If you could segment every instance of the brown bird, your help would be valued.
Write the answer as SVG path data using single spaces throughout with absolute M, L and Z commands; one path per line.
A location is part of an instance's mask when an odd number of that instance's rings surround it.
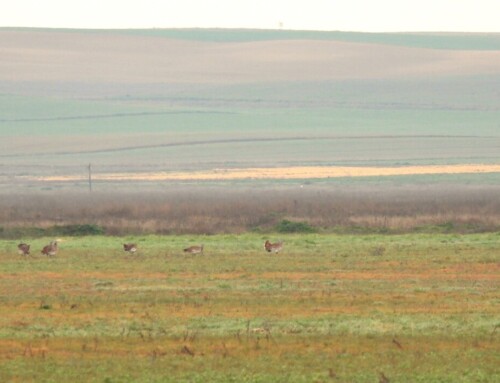
M 128 252 L 132 254 L 136 252 L 138 248 L 136 244 L 134 243 L 126 243 L 128 244 L 123 244 L 124 251 Z
M 274 252 L 275 254 L 282 250 L 283 248 L 283 242 L 281 241 L 276 243 L 272 243 L 268 241 L 270 240 L 266 240 L 264 247 L 267 252 Z
M 50 244 L 44 247 L 43 248 L 41 252 L 43 254 L 47 256 L 54 256 L 57 254 L 58 248 L 58 242 L 57 240 L 55 241 L 51 241 Z
M 199 246 L 191 246 L 182 250 L 185 252 L 191 254 L 199 254 L 199 253 L 203 254 L 203 250 L 204 246 L 203 245 Z
M 19 243 L 17 247 L 18 247 L 18 253 L 25 256 L 30 255 L 30 245 L 23 243 Z

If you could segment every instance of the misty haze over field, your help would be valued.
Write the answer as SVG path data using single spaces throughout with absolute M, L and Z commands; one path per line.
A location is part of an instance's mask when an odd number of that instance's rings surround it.
M 311 166 L 384 166 L 476 164 L 497 165 L 500 161 L 500 34 L 386 34 L 245 30 L 63 30 L 4 28 L 0 30 L 0 184 L 5 191 L 14 184 L 24 189 L 43 187 L 37 177 L 55 176 L 81 176 L 82 182 L 50 183 L 51 188 L 82 188 L 89 162 L 97 174 L 160 172 L 262 167 Z M 465 176 L 464 182 L 498 183 L 498 171 L 477 177 Z

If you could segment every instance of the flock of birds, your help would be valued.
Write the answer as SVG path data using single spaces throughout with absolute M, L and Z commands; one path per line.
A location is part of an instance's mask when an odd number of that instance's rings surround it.
M 272 243 L 267 239 L 263 246 L 267 252 L 273 252 L 276 254 L 280 252 L 283 248 L 283 241 L 278 242 L 276 243 Z M 184 253 L 195 254 L 203 254 L 204 246 L 202 245 L 195 245 L 183 249 Z M 123 245 L 123 250 L 132 254 L 137 251 L 138 247 L 136 243 L 127 243 Z
M 44 246 L 42 250 L 41 251 L 42 254 L 48 256 L 54 256 L 57 254 L 58 248 L 58 241 L 51 241 L 48 245 Z M 21 243 L 19 244 L 18 245 L 18 251 L 20 255 L 24 255 L 25 256 L 30 255 L 30 245 L 25 243 Z
M 54 240 L 47 245 L 42 248 L 41 252 L 42 254 L 51 257 L 56 255 L 58 251 L 58 241 Z M 268 240 L 265 241 L 264 247 L 266 251 L 270 253 L 273 252 L 276 254 L 280 252 L 283 248 L 283 241 L 272 243 Z M 203 254 L 204 245 L 195 245 L 183 249 L 184 252 L 190 254 Z M 25 243 L 20 243 L 17 247 L 20 255 L 26 256 L 30 255 L 30 245 Z M 137 253 L 138 247 L 136 243 L 127 243 L 123 245 L 123 250 L 131 254 Z

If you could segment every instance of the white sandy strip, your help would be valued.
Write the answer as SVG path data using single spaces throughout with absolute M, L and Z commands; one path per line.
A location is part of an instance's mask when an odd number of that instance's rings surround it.
M 269 179 L 314 179 L 348 177 L 391 176 L 406 175 L 445 174 L 488 173 L 495 173 L 500 172 L 500 164 L 489 165 L 485 164 L 469 164 L 465 165 L 408 166 L 402 167 L 339 167 L 333 166 L 299 167 L 259 168 L 233 169 L 216 169 L 204 171 L 182 172 L 127 173 L 117 173 L 95 174 L 92 179 L 102 181 L 155 181 L 224 180 Z M 68 175 L 66 176 L 58 176 L 36 177 L 37 181 L 82 181 L 87 178 L 83 175 Z

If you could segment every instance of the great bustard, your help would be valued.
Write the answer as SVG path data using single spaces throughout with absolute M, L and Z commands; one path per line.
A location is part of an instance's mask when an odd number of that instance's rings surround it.
M 30 245 L 25 243 L 21 243 L 17 245 L 18 249 L 18 253 L 21 255 L 25 256 L 30 255 Z
M 138 248 L 136 243 L 127 243 L 127 244 L 123 244 L 123 247 L 124 251 L 128 252 L 132 254 L 136 252 Z
M 58 248 L 58 242 L 56 239 L 55 241 L 51 241 L 49 245 L 47 245 L 42 249 L 41 253 L 47 256 L 54 256 L 57 254 Z
M 203 250 L 204 246 L 202 245 L 200 246 L 191 246 L 182 250 L 185 252 L 191 254 L 203 254 Z
M 274 252 L 275 254 L 282 250 L 283 248 L 283 241 L 278 242 L 276 243 L 272 243 L 268 240 L 265 241 L 264 247 L 267 252 Z

